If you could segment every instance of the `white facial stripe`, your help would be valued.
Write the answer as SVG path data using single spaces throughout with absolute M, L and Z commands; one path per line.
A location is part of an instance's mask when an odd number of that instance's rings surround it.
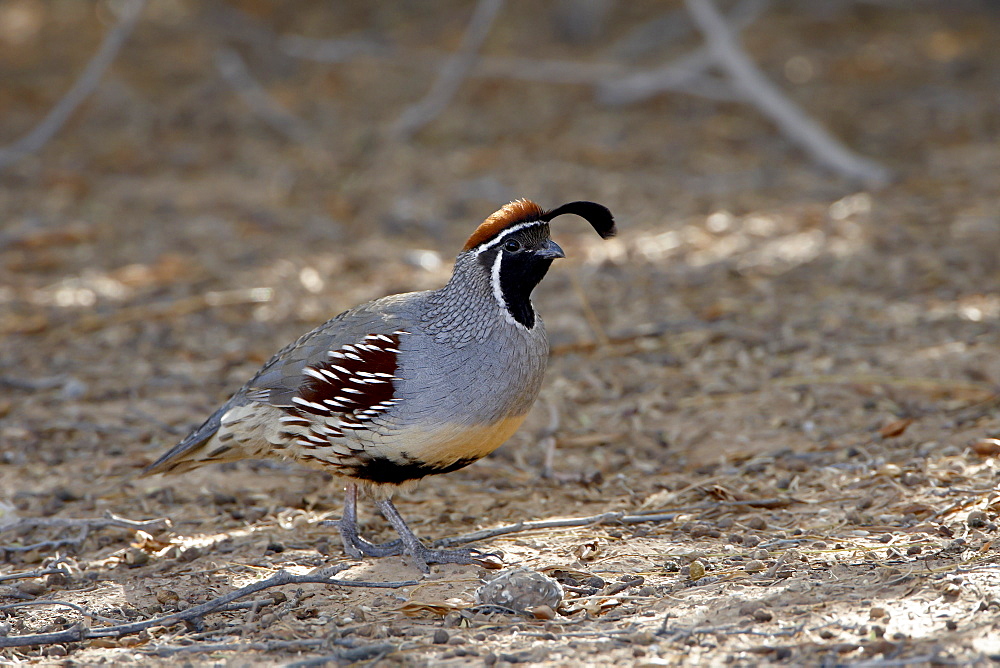
M 503 253 L 497 253 L 491 272 L 491 283 L 493 292 L 499 306 L 506 320 L 511 324 L 517 325 L 523 328 L 525 327 L 515 319 L 510 312 L 502 291 L 501 282 L 501 266 L 504 255 Z
M 476 256 L 489 249 L 497 245 L 509 235 L 513 233 L 532 226 L 549 224 L 546 221 L 536 220 L 518 224 L 505 230 L 495 238 L 481 245 L 475 249 L 474 254 Z

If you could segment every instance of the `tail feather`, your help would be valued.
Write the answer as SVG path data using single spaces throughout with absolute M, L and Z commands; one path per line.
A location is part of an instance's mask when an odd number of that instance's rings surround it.
M 205 452 L 206 448 L 220 428 L 223 409 L 220 409 L 205 421 L 202 425 L 145 469 L 141 472 L 140 477 L 163 473 L 181 473 L 218 460 Z

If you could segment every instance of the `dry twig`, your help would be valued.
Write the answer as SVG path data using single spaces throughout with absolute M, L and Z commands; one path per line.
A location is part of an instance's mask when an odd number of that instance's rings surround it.
M 37 578 L 52 574 L 56 574 L 69 575 L 69 570 L 62 568 L 47 568 L 33 571 L 0 575 L 0 582 L 12 580 Z
M 724 81 L 714 80 L 707 77 L 708 70 L 717 62 L 708 47 L 701 47 L 677 59 L 657 68 L 603 81 L 597 91 L 597 99 L 604 104 L 621 105 L 640 102 L 665 91 L 689 92 L 704 97 L 726 100 L 736 98 L 732 85 Z M 727 23 L 735 33 L 751 25 L 768 4 L 767 0 L 745 0 L 734 8 L 727 18 Z
M 439 115 L 452 99 L 478 58 L 478 53 L 503 4 L 503 0 L 479 0 L 467 27 L 460 49 L 441 69 L 437 78 L 431 88 L 422 100 L 404 110 L 393 126 L 393 134 L 402 139 L 410 137 Z
M 343 580 L 332 577 L 350 566 L 345 564 L 302 575 L 294 575 L 282 570 L 267 578 L 179 612 L 137 622 L 97 628 L 91 628 L 78 624 L 66 630 L 48 633 L 16 636 L 0 636 L 0 647 L 17 647 L 82 641 L 89 639 L 107 637 L 117 638 L 137 633 L 154 626 L 169 626 L 198 619 L 210 613 L 219 611 L 234 601 L 269 588 L 291 584 L 326 584 L 346 587 L 397 588 L 416 585 L 417 581 L 385 582 L 374 582 Z
M 290 140 L 303 144 L 310 144 L 313 138 L 313 132 L 298 118 L 278 103 L 250 73 L 242 57 L 233 49 L 221 47 L 214 52 L 214 61 L 216 68 L 225 81 L 232 87 L 249 109 L 275 131 Z
M 672 521 L 678 513 L 651 514 L 647 515 L 629 515 L 622 512 L 609 512 L 592 516 L 576 518 L 527 522 L 519 522 L 512 525 L 487 529 L 442 539 L 435 542 L 436 547 L 448 547 L 478 541 L 509 534 L 542 529 L 588 526 L 610 523 L 633 524 L 648 522 Z
M 764 114 L 770 118 L 787 137 L 799 145 L 817 162 L 848 178 L 875 185 L 885 184 L 891 179 L 891 172 L 874 161 L 856 154 L 839 142 L 789 100 L 760 70 L 740 45 L 711 0 L 685 0 L 688 12 L 703 35 L 716 63 L 728 76 L 735 87 Z
M 104 518 L 24 518 L 0 527 L 0 533 L 18 530 L 22 531 L 40 528 L 78 528 L 80 532 L 74 537 L 43 541 L 27 545 L 8 545 L 0 544 L 0 552 L 27 552 L 37 550 L 53 550 L 65 546 L 81 544 L 88 537 L 91 530 L 109 527 L 114 527 L 135 530 L 159 531 L 170 526 L 170 521 L 165 518 L 140 521 L 135 521 L 120 517 L 108 512 Z
M 40 150 L 64 125 L 76 109 L 93 91 L 133 30 L 146 4 L 146 0 L 131 0 L 122 7 L 117 24 L 108 32 L 100 46 L 81 74 L 62 98 L 57 102 L 41 122 L 25 136 L 0 150 L 0 170 L 10 166 L 23 158 Z

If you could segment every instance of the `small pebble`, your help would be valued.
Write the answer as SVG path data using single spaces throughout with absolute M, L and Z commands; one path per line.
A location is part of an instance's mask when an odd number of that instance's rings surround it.
M 921 546 L 917 545 L 912 545 L 906 549 L 906 553 L 908 556 L 919 555 L 922 551 Z
M 749 528 L 757 530 L 763 530 L 767 528 L 767 523 L 762 517 L 758 516 L 754 516 L 749 519 L 746 523 Z
M 768 610 L 764 608 L 757 608 L 752 614 L 753 619 L 758 622 L 769 622 L 773 620 L 773 613 Z
M 456 635 L 451 637 L 446 640 L 447 644 L 452 646 L 456 646 L 466 644 L 466 639 L 460 636 Z
M 530 611 L 534 618 L 544 620 L 551 620 L 555 618 L 556 614 L 552 607 L 545 605 L 540 605 L 530 610 Z
M 45 585 L 51 587 L 59 587 L 65 585 L 68 581 L 67 574 L 59 572 L 61 573 L 51 573 L 45 577 Z
M 697 580 L 705 576 L 705 567 L 703 563 L 696 560 L 690 564 L 689 573 L 690 571 L 690 580 Z
M 627 637 L 633 643 L 639 645 L 647 646 L 651 645 L 655 642 L 656 638 L 652 632 L 648 631 L 641 631 Z
M 22 593 L 33 596 L 38 596 L 46 591 L 46 585 L 42 582 L 38 580 L 27 580 L 17 584 L 17 590 Z
M 754 547 L 760 544 L 761 540 L 758 536 L 751 534 L 744 536 L 743 540 L 743 544 L 748 547 Z
M 766 567 L 763 561 L 755 559 L 747 562 L 743 567 L 746 572 L 751 573 L 756 573 L 764 571 Z
M 63 657 L 67 656 L 68 652 L 65 646 L 57 644 L 45 648 L 44 655 L 48 657 Z
M 888 614 L 885 608 L 881 607 L 871 607 L 869 614 L 870 619 L 874 620 L 883 618 L 887 616 Z
M 670 572 L 677 572 L 680 570 L 680 566 L 678 562 L 671 560 L 667 560 L 664 564 L 665 571 Z
M 149 554 L 142 549 L 131 547 L 124 552 L 124 561 L 127 566 L 132 567 L 138 567 L 144 565 L 149 562 Z
M 986 527 L 988 520 L 986 513 L 980 510 L 976 510 L 969 513 L 967 520 L 968 526 L 972 528 L 982 528 Z
M 434 644 L 444 644 L 448 643 L 450 637 L 447 631 L 439 628 L 440 629 L 436 629 L 433 635 L 432 640 Z
M 951 631 L 957 630 L 958 626 L 957 622 L 956 622 L 952 619 L 948 619 L 945 623 L 947 629 Z
M 691 529 L 690 534 L 694 538 L 707 537 L 716 538 L 721 537 L 721 532 L 717 529 L 705 524 L 698 524 Z

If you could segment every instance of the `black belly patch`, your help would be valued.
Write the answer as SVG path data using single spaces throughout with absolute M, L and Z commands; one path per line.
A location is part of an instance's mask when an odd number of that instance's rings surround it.
M 385 458 L 374 458 L 356 466 L 350 475 L 355 478 L 381 484 L 400 484 L 432 475 L 446 473 L 460 469 L 478 460 L 478 458 L 464 458 L 447 465 L 433 464 L 416 460 L 408 461 L 396 461 Z

